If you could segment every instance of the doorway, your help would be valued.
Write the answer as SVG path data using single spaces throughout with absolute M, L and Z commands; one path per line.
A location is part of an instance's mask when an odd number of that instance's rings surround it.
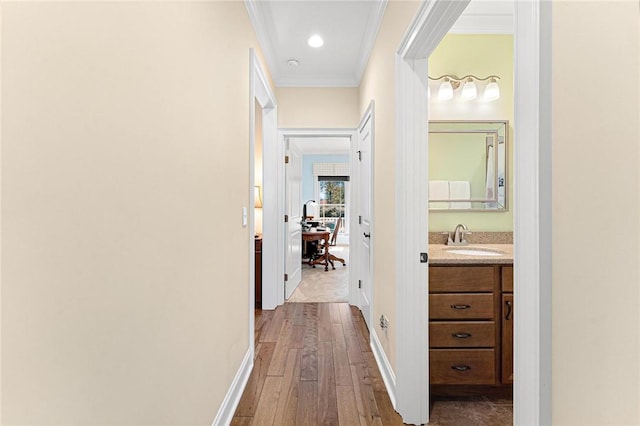
M 302 227 L 300 235 L 291 235 L 291 241 L 287 250 L 287 281 L 285 285 L 285 297 L 287 302 L 300 303 L 349 302 L 349 266 L 351 262 L 349 255 L 349 225 L 351 202 L 351 169 L 350 165 L 351 137 L 330 136 L 305 137 L 289 137 L 285 141 L 289 159 L 285 167 L 287 202 L 288 208 L 291 212 L 289 221 L 301 221 Z M 292 255 L 292 248 L 296 246 L 301 239 L 301 264 L 290 264 L 289 260 L 297 263 L 297 257 Z M 326 245 L 321 233 L 329 239 Z M 302 211 L 302 215 L 292 214 L 297 211 Z
M 355 207 L 353 201 L 358 192 L 354 188 L 357 177 L 351 172 L 356 134 L 355 129 L 279 129 L 279 143 L 285 152 L 284 193 L 289 232 L 285 232 L 285 272 L 287 280 L 282 289 L 282 302 L 331 302 L 340 301 L 354 304 L 354 282 L 357 278 L 351 265 L 354 254 L 351 231 L 354 225 Z M 301 233 L 326 232 L 329 255 L 334 256 L 333 263 L 324 264 L 324 240 L 310 238 L 313 244 L 300 244 L 300 251 L 292 250 L 300 238 L 294 231 L 300 225 Z M 339 219 L 341 223 L 334 241 L 332 236 Z M 297 280 L 299 275 L 299 282 L 288 282 L 292 277 Z M 300 274 L 295 273 L 296 269 L 300 269 Z
M 429 187 L 429 291 L 430 421 L 436 423 L 507 425 L 513 422 L 513 353 L 512 330 L 514 318 L 513 301 L 513 245 L 513 185 L 512 154 L 518 141 L 514 140 L 513 51 L 513 34 L 499 33 L 489 26 L 481 32 L 449 32 L 429 56 L 429 155 L 428 175 Z M 461 245 L 458 249 L 484 248 L 500 251 L 505 255 L 488 258 L 459 255 L 449 264 L 442 258 L 441 251 L 450 253 L 455 244 Z M 477 309 L 480 298 L 491 299 L 493 311 L 481 314 L 452 309 L 443 302 L 443 298 L 459 304 L 461 299 L 470 300 L 471 310 Z M 458 224 L 462 224 L 462 236 L 457 243 L 449 242 L 444 234 L 453 235 Z M 443 281 L 450 281 L 451 285 L 440 286 Z M 453 282 L 464 284 L 454 289 Z
M 540 34 L 550 23 L 550 5 L 536 0 L 530 2 L 515 2 L 515 113 L 517 148 L 514 159 L 516 169 L 514 210 L 516 214 L 514 248 L 519 263 L 514 272 L 514 290 L 519 296 L 515 308 L 519 314 L 514 324 L 514 405 L 519 408 L 514 413 L 515 424 L 550 424 L 550 385 L 551 381 L 550 354 L 551 337 L 550 316 L 551 226 L 550 181 L 550 118 L 540 112 L 550 110 L 550 33 Z M 425 322 L 412 322 L 411 318 L 427 318 L 429 311 L 424 283 L 429 279 L 426 265 L 404 259 L 415 259 L 420 252 L 427 252 L 427 223 L 414 211 L 427 211 L 427 124 L 424 118 L 428 116 L 427 89 L 427 58 L 463 11 L 469 2 L 436 1 L 423 3 L 398 50 L 396 80 L 398 99 L 397 192 L 407 194 L 406 202 L 398 203 L 400 220 L 405 224 L 397 228 L 397 245 L 399 249 L 397 281 L 405 283 L 410 276 L 413 285 L 398 288 L 398 303 L 407 314 L 399 317 L 399 326 L 404 331 L 398 343 L 397 370 L 397 408 L 405 421 L 416 424 L 425 423 L 428 419 L 428 327 Z M 418 184 L 413 181 L 417 175 L 421 177 Z

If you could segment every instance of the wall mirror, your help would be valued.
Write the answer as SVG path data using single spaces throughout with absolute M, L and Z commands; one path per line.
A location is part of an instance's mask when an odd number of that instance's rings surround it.
M 507 177 L 508 165 L 508 121 L 499 121 L 429 121 L 429 211 L 478 211 L 505 212 L 508 207 L 508 181 Z

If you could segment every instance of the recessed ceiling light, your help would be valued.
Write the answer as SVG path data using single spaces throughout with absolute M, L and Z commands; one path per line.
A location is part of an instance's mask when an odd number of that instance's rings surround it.
M 311 36 L 308 40 L 308 45 L 315 48 L 318 48 L 324 45 L 324 41 L 321 36 L 320 36 L 316 34 Z
M 287 65 L 290 67 L 294 68 L 298 66 L 299 65 L 299 61 L 295 59 L 290 59 L 287 61 Z

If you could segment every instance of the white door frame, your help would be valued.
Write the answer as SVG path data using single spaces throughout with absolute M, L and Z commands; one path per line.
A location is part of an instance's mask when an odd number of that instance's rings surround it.
M 514 333 L 514 420 L 516 425 L 551 424 L 551 104 L 550 72 L 551 68 L 550 5 L 541 0 L 515 1 L 515 136 L 515 221 L 514 232 L 516 315 Z M 428 266 L 419 262 L 419 254 L 428 250 L 427 198 L 428 134 L 427 59 L 466 7 L 468 1 L 427 0 L 423 3 L 398 50 L 396 62 L 397 116 L 396 212 L 397 216 L 397 327 L 398 331 L 396 373 L 397 410 L 407 423 L 422 424 L 428 421 L 429 394 L 428 346 Z
M 255 246 L 254 237 L 255 233 L 254 194 L 255 168 L 255 119 L 256 113 L 255 104 L 256 100 L 262 109 L 263 173 L 265 177 L 274 173 L 278 147 L 277 138 L 277 105 L 276 100 L 265 73 L 253 49 L 250 49 L 250 99 L 249 192 L 248 208 L 249 212 L 249 280 L 249 344 L 252 366 L 255 350 L 254 342 L 255 320 Z M 265 297 L 265 293 L 273 295 L 278 276 L 284 277 L 283 249 L 284 243 L 282 236 L 284 229 L 284 224 L 282 220 L 278 221 L 278 217 L 282 218 L 284 206 L 283 199 L 283 192 L 277 191 L 274 185 L 265 183 L 272 181 L 264 179 L 262 191 L 263 199 L 263 263 L 262 281 L 263 293 L 262 300 L 264 309 L 274 309 L 271 299 Z
M 306 128 L 302 129 L 292 128 L 283 128 L 278 130 L 278 145 L 284 151 L 286 139 L 293 138 L 343 137 L 351 138 L 350 149 L 351 181 L 357 182 L 358 177 L 354 175 L 354 167 L 353 163 L 354 159 L 355 141 L 357 136 L 356 129 L 346 129 Z M 284 200 L 284 161 L 276 161 L 277 167 L 281 169 L 280 175 L 271 170 L 267 173 L 266 164 L 264 178 L 265 182 L 279 182 L 278 189 L 282 191 L 282 200 Z M 349 267 L 349 304 L 355 304 L 354 298 L 357 294 L 357 278 L 354 268 Z M 357 191 L 351 190 L 349 196 L 349 228 L 354 230 L 354 217 L 356 217 L 354 210 L 354 201 L 357 196 Z M 284 281 L 281 279 L 279 285 L 275 288 L 272 296 L 277 303 L 274 307 L 284 303 Z M 350 259 L 355 259 L 355 254 L 353 251 L 356 245 L 351 232 L 349 235 L 350 255 Z M 281 234 L 282 244 L 282 253 L 284 257 L 284 234 Z M 272 291 L 272 289 L 265 289 L 263 285 L 263 301 L 265 291 Z M 274 180 L 281 176 L 280 181 Z M 351 185 L 352 189 L 356 185 Z M 348 266 L 351 263 L 349 259 Z

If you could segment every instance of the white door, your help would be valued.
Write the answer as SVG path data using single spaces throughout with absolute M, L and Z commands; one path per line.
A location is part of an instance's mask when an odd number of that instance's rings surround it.
M 302 182 L 302 159 L 299 150 L 294 146 L 290 146 L 288 139 L 285 168 L 287 222 L 285 223 L 286 235 L 285 284 L 285 299 L 288 299 L 299 284 L 301 280 L 302 232 L 301 228 L 302 214 L 301 186 Z
M 373 135 L 373 101 L 365 114 L 358 129 L 357 136 L 357 154 L 358 198 L 357 203 L 358 225 L 356 241 L 359 247 L 357 251 L 358 261 L 358 304 L 368 326 L 371 330 L 372 310 L 371 302 L 372 298 L 371 267 L 371 252 L 373 235 L 371 235 L 372 221 L 372 157 Z

